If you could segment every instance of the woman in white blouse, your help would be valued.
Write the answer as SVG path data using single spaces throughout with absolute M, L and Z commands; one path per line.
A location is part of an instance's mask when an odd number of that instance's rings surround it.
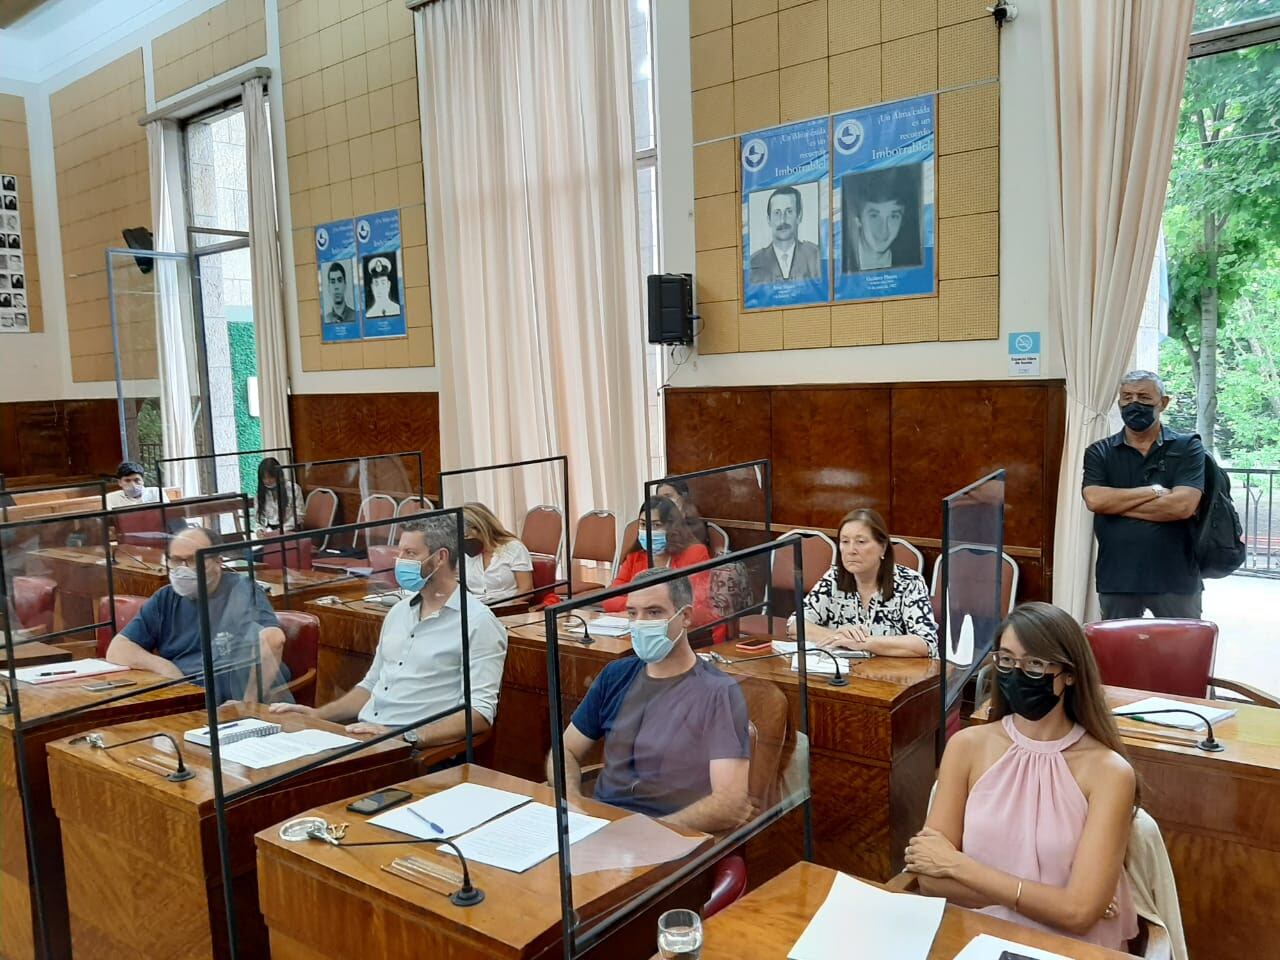
M 303 516 L 304 506 L 301 488 L 292 480 L 292 471 L 287 474 L 275 457 L 266 457 L 260 463 L 258 471 L 258 483 L 254 521 L 254 536 L 260 539 L 292 532 Z
M 466 581 L 468 591 L 481 597 L 484 602 L 491 603 L 530 592 L 533 588 L 532 558 L 527 548 L 515 535 L 506 529 L 492 512 L 481 503 L 472 502 L 463 505 L 464 527 L 464 549 L 466 553 Z
M 881 657 L 938 657 L 937 628 L 926 583 L 919 573 L 895 563 L 891 542 L 885 523 L 876 511 L 863 508 L 848 512 L 839 525 L 837 562 L 804 597 L 803 612 L 806 622 L 806 639 L 821 647 L 864 650 Z

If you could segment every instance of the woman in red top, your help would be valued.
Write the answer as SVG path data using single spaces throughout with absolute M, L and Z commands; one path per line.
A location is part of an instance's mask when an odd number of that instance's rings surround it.
M 649 569 L 647 550 L 651 539 L 655 568 L 686 568 L 708 560 L 709 554 L 706 547 L 694 541 L 681 513 L 672 501 L 664 497 L 653 497 L 640 511 L 636 538 L 628 547 L 616 577 L 609 587 L 619 587 L 629 583 L 640 573 Z M 691 578 L 694 596 L 694 623 L 712 619 L 707 596 L 709 576 L 704 572 Z M 603 602 L 605 612 L 616 613 L 626 610 L 626 598 L 625 594 Z

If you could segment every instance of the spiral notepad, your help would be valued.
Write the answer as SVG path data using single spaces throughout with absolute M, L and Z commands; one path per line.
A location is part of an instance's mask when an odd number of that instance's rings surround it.
M 220 724 L 217 729 L 217 736 L 220 744 L 225 745 L 235 743 L 249 738 L 270 736 L 281 732 L 282 728 L 279 724 L 253 719 L 241 719 Z M 209 727 L 186 731 L 183 736 L 185 741 L 207 747 L 210 746 L 211 737 Z

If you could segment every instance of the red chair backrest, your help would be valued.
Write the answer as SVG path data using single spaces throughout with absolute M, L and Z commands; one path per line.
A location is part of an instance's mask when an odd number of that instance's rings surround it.
M 271 544 L 263 547 L 260 560 L 261 565 L 268 569 L 278 570 L 286 566 L 291 570 L 311 570 L 314 548 L 313 542 L 309 539 L 301 539 L 282 544 Z
M 891 546 L 896 563 L 923 575 L 924 571 L 924 560 L 922 554 L 911 544 L 897 538 L 891 538 Z
M 397 546 L 387 545 L 374 545 L 369 548 L 368 555 L 369 565 L 371 569 L 370 576 L 371 584 L 381 589 L 393 589 L 397 586 L 394 570 L 399 551 Z
M 385 494 L 371 494 L 362 501 L 357 516 L 357 523 L 393 520 L 396 514 L 397 504 L 393 498 Z M 356 531 L 353 537 L 353 545 L 359 547 L 362 543 L 386 545 L 390 542 L 393 531 L 393 525 L 388 523 L 384 528 L 374 527 Z
M 115 634 L 120 632 L 138 613 L 146 602 L 147 598 L 139 596 L 119 594 L 114 597 L 115 628 L 114 634 L 110 626 L 99 627 L 96 636 L 96 655 L 100 658 L 105 656 L 108 647 Z M 98 622 L 105 622 L 111 619 L 110 597 L 100 597 L 97 615 Z
M 709 551 L 713 557 L 729 552 L 730 547 L 728 535 L 718 524 L 708 522 L 707 527 L 709 546 Z
M 297 680 L 318 666 L 318 643 L 320 631 L 319 619 L 313 614 L 289 610 L 278 610 L 276 615 L 286 639 L 283 658 L 292 679 Z
M 22 629 L 38 629 L 42 633 L 52 632 L 57 594 L 57 582 L 50 578 L 35 576 L 16 576 L 12 579 L 14 612 Z
M 302 529 L 306 530 L 326 528 L 334 524 L 338 507 L 338 497 L 333 491 L 327 488 L 315 488 L 306 499 L 305 509 L 302 520 Z
M 1216 623 L 1189 619 L 1127 619 L 1095 622 L 1085 626 L 1085 633 L 1092 649 L 1104 684 L 1181 696 L 1205 697 L 1213 670 L 1218 630 Z
M 555 506 L 539 505 L 530 509 L 526 515 L 521 532 L 520 539 L 532 554 L 542 554 L 554 557 L 558 555 L 563 536 L 563 513 Z
M 835 546 L 829 538 L 815 531 L 796 530 L 790 532 L 802 534 L 802 583 L 806 593 L 831 569 L 835 561 Z M 792 549 L 777 549 L 773 554 L 771 580 L 773 587 L 790 592 L 794 586 L 794 563 Z
M 157 503 L 154 509 L 142 509 L 112 514 L 112 520 L 117 529 L 122 536 L 130 534 L 165 532 L 164 520 L 165 516 L 162 506 Z
M 548 588 L 556 581 L 556 577 L 558 562 L 557 557 L 535 553 L 531 553 L 533 581 L 534 589 L 541 590 Z M 554 602 L 557 598 L 555 593 L 552 591 L 545 594 L 539 592 L 529 599 L 530 606 L 537 607 L 548 601 Z
M 611 511 L 600 510 L 586 513 L 579 519 L 573 542 L 572 559 L 579 560 L 611 563 L 614 559 L 617 547 L 616 517 Z

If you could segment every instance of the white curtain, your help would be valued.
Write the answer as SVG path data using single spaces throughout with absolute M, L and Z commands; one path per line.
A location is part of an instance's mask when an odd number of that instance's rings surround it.
M 193 315 L 190 271 L 187 260 L 153 259 L 156 297 L 156 336 L 163 435 L 163 457 L 178 458 L 196 456 L 194 404 L 198 402 L 198 378 L 194 368 Z M 181 131 L 173 120 L 156 120 L 147 124 L 151 186 L 154 246 L 160 252 L 186 253 L 188 249 L 182 175 Z M 199 473 L 194 462 L 188 461 L 174 465 L 163 474 L 166 486 L 178 485 L 186 497 L 200 494 Z
M 257 349 L 259 407 L 263 448 L 290 447 L 291 439 L 288 400 L 288 360 L 283 298 L 283 281 L 278 241 L 275 186 L 265 80 L 255 77 L 243 84 L 247 160 L 253 308 Z
M 1079 618 L 1092 617 L 1097 606 L 1092 587 L 1092 516 L 1080 497 L 1084 450 L 1107 433 L 1107 418 L 1138 329 L 1161 221 L 1184 80 L 1194 0 L 1050 0 L 1044 21 L 1044 48 L 1048 54 L 1046 97 L 1051 159 L 1046 179 L 1050 193 L 1050 302 L 1061 336 L 1067 376 L 1067 420 L 1056 517 L 1053 577 L 1053 601 Z
M 479 465 L 564 453 L 569 457 L 572 512 L 598 508 L 632 511 L 641 495 L 645 410 L 642 381 L 641 310 L 627 3 L 592 0 L 442 0 L 416 12 L 431 289 L 441 371 L 441 454 L 445 468 Z M 556 488 L 530 470 L 481 477 L 464 494 L 481 497 L 511 522 Z

